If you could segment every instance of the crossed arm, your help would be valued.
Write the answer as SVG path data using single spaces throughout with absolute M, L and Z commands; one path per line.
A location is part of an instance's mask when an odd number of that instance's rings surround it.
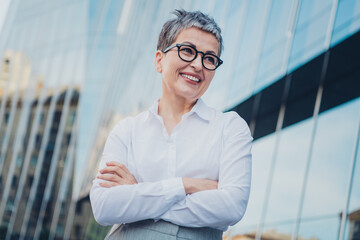
M 99 183 L 100 186 L 107 188 L 124 185 L 129 185 L 138 184 L 135 178 L 126 167 L 123 163 L 112 161 L 107 163 L 106 162 L 106 167 L 99 171 L 101 173 L 96 178 L 101 179 L 107 181 Z M 183 181 L 184 188 L 186 195 L 191 194 L 202 191 L 207 190 L 217 189 L 218 185 L 217 181 L 207 179 L 191 178 L 182 178 L 182 183 Z
M 116 161 L 111 161 L 106 163 L 105 167 L 99 171 L 97 178 L 94 182 L 90 195 L 94 216 L 97 221 L 103 225 L 110 225 L 120 223 L 128 223 L 148 219 L 165 219 L 162 216 L 178 203 L 184 206 L 187 197 L 201 191 L 217 189 L 218 183 L 214 180 L 190 178 L 177 178 L 169 179 L 157 182 L 145 182 L 137 183 L 136 179 L 130 172 L 124 164 Z M 185 225 L 186 221 L 183 219 L 180 225 Z M 166 220 L 171 221 L 171 219 Z
M 229 137 L 224 145 L 220 163 L 219 176 L 219 182 L 205 179 L 178 177 L 155 182 L 137 182 L 125 164 L 121 163 L 121 159 L 127 159 L 125 147 L 118 142 L 115 144 L 118 151 L 111 156 L 103 157 L 99 173 L 90 192 L 90 198 L 95 218 L 101 225 L 109 225 L 121 223 L 128 223 L 148 219 L 162 219 L 182 226 L 197 227 L 211 227 L 225 231 L 229 226 L 238 222 L 244 215 L 249 195 L 251 174 L 251 145 L 252 139 L 247 129 L 238 129 Z

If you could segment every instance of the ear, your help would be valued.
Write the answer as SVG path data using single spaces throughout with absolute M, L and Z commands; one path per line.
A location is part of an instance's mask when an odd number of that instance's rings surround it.
M 158 50 L 156 53 L 155 58 L 155 66 L 156 70 L 160 73 L 162 73 L 162 60 L 164 56 L 164 53 L 162 51 Z

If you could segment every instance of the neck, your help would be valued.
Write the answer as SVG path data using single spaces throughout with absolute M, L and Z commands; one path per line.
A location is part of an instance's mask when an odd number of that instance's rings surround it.
M 197 99 L 193 100 L 183 99 L 185 98 L 180 98 L 176 96 L 166 96 L 162 95 L 160 99 L 158 110 L 159 115 L 163 117 L 164 118 L 170 118 L 175 120 L 180 121 L 182 116 L 186 113 L 190 111 L 197 101 Z

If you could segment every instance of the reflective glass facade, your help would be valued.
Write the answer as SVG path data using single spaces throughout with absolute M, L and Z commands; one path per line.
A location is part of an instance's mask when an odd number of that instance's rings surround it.
M 37 0 L 11 0 L 6 7 L 5 16 L 0 19 L 0 101 L 0 238 L 84 239 L 97 239 L 107 231 L 93 221 L 88 202 L 88 191 L 108 133 L 118 120 L 146 109 L 161 95 L 161 80 L 153 65 L 158 35 L 164 22 L 171 17 L 173 9 L 200 10 L 212 15 L 222 28 L 225 48 L 222 57 L 224 64 L 219 68 L 211 85 L 204 97 L 206 103 L 223 111 L 235 110 L 248 122 L 254 137 L 252 190 L 247 212 L 242 221 L 228 230 L 224 235 L 227 239 L 244 236 L 259 239 L 294 238 L 298 236 L 307 239 L 346 239 L 358 237 L 360 225 L 360 165 L 359 142 L 360 102 L 359 98 L 360 66 L 359 34 L 360 24 L 360 2 L 356 0 L 271 0 L 267 1 L 251 0 L 152 0 L 70 0 L 57 1 Z

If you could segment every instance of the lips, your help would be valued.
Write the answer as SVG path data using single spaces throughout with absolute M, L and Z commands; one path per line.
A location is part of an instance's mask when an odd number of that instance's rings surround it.
M 188 74 L 182 73 L 180 75 L 185 78 L 189 79 L 191 81 L 198 83 L 201 81 L 200 77 Z

